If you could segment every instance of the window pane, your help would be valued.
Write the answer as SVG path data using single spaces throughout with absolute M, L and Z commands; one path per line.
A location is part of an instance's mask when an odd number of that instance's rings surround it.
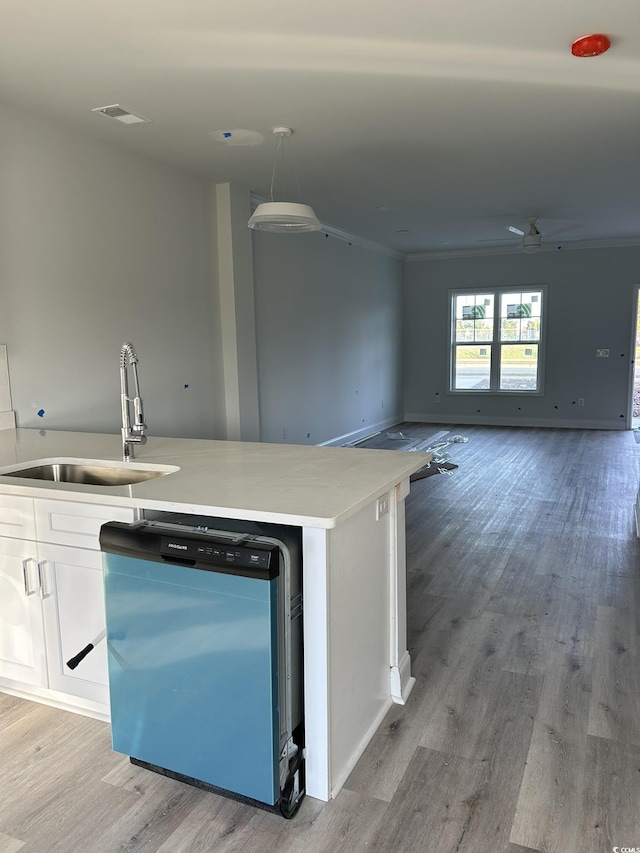
M 465 320 L 456 320 L 456 342 L 474 341 L 474 322 Z
M 520 339 L 520 321 L 516 319 L 500 319 L 500 337 L 501 341 L 516 341 Z
M 540 341 L 541 292 L 511 292 L 501 294 L 500 301 L 500 340 L 505 341 Z
M 500 381 L 500 390 L 517 390 L 536 391 L 538 387 L 538 345 L 517 345 L 505 344 L 501 346 Z
M 453 384 L 454 390 L 488 390 L 490 386 L 490 372 L 491 346 L 474 346 L 460 345 L 455 348 L 455 366 Z
M 489 341 L 493 338 L 494 299 L 492 294 L 464 294 L 456 296 L 454 305 L 455 315 L 455 341 L 459 343 L 464 342 Z

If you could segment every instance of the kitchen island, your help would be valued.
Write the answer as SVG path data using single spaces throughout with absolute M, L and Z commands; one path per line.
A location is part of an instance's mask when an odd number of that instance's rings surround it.
M 150 438 L 132 463 L 122 463 L 120 436 L 20 429 L 0 431 L 0 532 L 8 543 L 41 539 L 44 526 L 52 530 L 50 541 L 57 541 L 56 522 L 74 536 L 76 523 L 68 519 L 83 517 L 80 533 L 86 544 L 96 542 L 99 525 L 107 518 L 143 518 L 146 512 L 173 512 L 294 525 L 303 528 L 304 682 L 307 794 L 326 801 L 337 793 L 393 702 L 404 703 L 413 684 L 406 640 L 405 503 L 411 474 L 429 462 L 430 454 L 189 439 Z M 23 479 L 9 474 L 12 469 L 57 460 L 100 460 L 109 465 L 163 467 L 171 472 L 131 485 L 105 486 Z M 36 557 L 22 557 L 22 574 L 5 576 L 4 583 L 13 585 L 13 593 L 38 604 L 30 561 L 37 562 L 40 606 L 45 611 L 55 594 L 55 578 L 47 577 L 48 568 L 42 547 Z M 0 690 L 64 706 L 59 700 L 61 687 L 23 684 L 20 677 L 5 677 L 0 659 Z M 99 717 L 99 703 L 89 701 L 68 706 Z M 47 522 L 30 523 L 29 514 Z M 8 630 L 0 615 L 0 631 Z M 0 651 L 7 645 L 0 635 Z

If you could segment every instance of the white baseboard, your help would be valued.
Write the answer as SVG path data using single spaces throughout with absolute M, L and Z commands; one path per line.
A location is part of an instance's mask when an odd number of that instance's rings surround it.
M 380 707 L 378 713 L 372 723 L 359 742 L 346 763 L 344 763 L 331 782 L 330 798 L 333 799 L 337 795 L 373 737 L 380 727 L 387 713 L 393 705 L 391 697 L 389 697 Z
M 369 437 L 383 430 L 396 425 L 402 421 L 404 417 L 400 414 L 396 415 L 374 424 L 370 424 L 357 430 L 320 443 L 318 446 L 340 446 Z
M 519 418 L 513 417 L 502 417 L 476 414 L 472 415 L 421 413 L 405 413 L 404 420 L 410 422 L 459 425 L 537 427 L 554 428 L 608 430 L 623 430 L 628 429 L 626 418 L 618 421 L 608 421 L 573 419 L 561 419 L 526 417 Z
M 19 683 L 4 679 L 0 685 L 0 692 L 33 702 L 106 722 L 110 722 L 110 709 L 100 703 L 75 697 L 45 688 L 31 686 L 21 687 Z

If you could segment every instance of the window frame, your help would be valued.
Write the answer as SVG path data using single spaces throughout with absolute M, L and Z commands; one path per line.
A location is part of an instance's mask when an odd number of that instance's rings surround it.
M 449 335 L 448 358 L 448 394 L 455 395 L 512 396 L 544 396 L 545 361 L 548 288 L 546 284 L 528 284 L 526 285 L 513 285 L 462 287 L 449 290 Z M 538 343 L 538 386 L 535 390 L 517 389 L 499 389 L 502 346 L 518 342 L 500 341 L 500 306 L 503 293 L 541 292 L 540 333 Z M 493 334 L 492 340 L 485 343 L 491 348 L 490 367 L 490 387 L 486 389 L 456 389 L 454 385 L 456 361 L 456 351 L 464 342 L 456 343 L 455 336 L 456 332 L 455 297 L 466 296 L 492 296 L 494 301 Z

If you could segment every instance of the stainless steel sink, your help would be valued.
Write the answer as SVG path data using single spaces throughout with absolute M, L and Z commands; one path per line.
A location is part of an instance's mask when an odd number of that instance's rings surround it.
M 169 474 L 179 469 L 175 466 L 136 467 L 131 466 L 123 467 L 112 466 L 104 464 L 80 461 L 76 462 L 72 461 L 30 463 L 28 467 L 11 470 L 4 469 L 0 472 L 0 476 L 4 476 L 64 483 L 70 483 L 105 486 L 117 486 L 135 484 Z

